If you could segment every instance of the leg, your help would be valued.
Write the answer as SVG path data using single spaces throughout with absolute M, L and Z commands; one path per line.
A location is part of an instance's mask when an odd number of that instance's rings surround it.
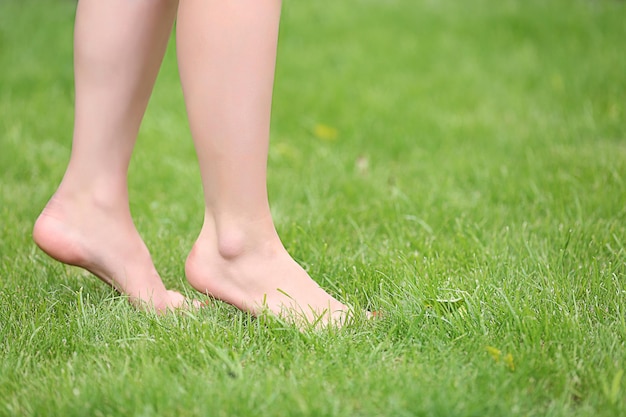
M 77 9 L 74 39 L 75 69 L 75 122 L 71 158 L 66 172 L 58 189 L 36 222 L 33 234 L 35 242 L 52 257 L 62 262 L 85 268 L 130 298 L 133 303 L 150 305 L 160 311 L 180 305 L 185 301 L 180 294 L 166 290 L 152 262 L 151 258 L 132 221 L 128 203 L 127 172 L 136 137 L 171 31 L 177 7 L 176 0 L 80 0 Z
M 339 320 L 347 308 L 319 287 L 285 250 L 275 230 L 270 211 L 266 188 L 266 167 L 269 139 L 270 114 L 280 7 L 280 0 L 245 0 L 231 1 L 209 0 L 182 0 L 179 7 L 177 33 L 179 67 L 191 129 L 199 160 L 206 205 L 204 225 L 186 263 L 187 278 L 196 289 L 232 304 L 243 310 L 258 314 L 266 307 L 276 314 L 294 313 L 311 321 L 320 316 L 323 323 Z

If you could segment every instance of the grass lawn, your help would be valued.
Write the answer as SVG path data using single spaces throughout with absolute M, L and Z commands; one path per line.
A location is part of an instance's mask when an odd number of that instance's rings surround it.
M 626 2 L 614 0 L 443 1 L 435 0 L 284 0 L 269 161 L 269 193 L 278 229 L 290 252 L 324 288 L 343 300 L 386 312 L 381 320 L 357 322 L 345 329 L 303 333 L 275 322 L 259 321 L 221 302 L 196 313 L 161 316 L 133 310 L 126 301 L 89 274 L 53 262 L 35 247 L 29 234 L 34 220 L 59 182 L 69 157 L 73 113 L 72 31 L 75 2 L 68 0 L 0 0 L 0 416 L 584 416 L 626 416 L 626 52 Z M 202 197 L 197 165 L 185 115 L 172 42 L 141 130 L 130 173 L 131 210 L 166 284 L 196 297 L 184 278 L 183 263 L 202 222 Z M 460 300 L 447 308 L 436 299 Z

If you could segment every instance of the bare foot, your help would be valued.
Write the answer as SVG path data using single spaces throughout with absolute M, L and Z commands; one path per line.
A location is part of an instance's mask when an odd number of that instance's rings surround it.
M 254 315 L 258 315 L 268 310 L 278 316 L 302 325 L 313 324 L 325 326 L 329 324 L 338 325 L 343 324 L 349 312 L 349 308 L 324 291 L 286 251 L 277 236 L 270 239 L 259 245 L 234 245 L 239 247 L 218 248 L 217 240 L 209 233 L 203 232 L 192 249 L 186 263 L 186 271 L 187 279 L 194 288 L 203 293 L 231 304 Z
M 187 306 L 188 302 L 180 293 L 167 290 L 154 266 L 147 248 L 138 233 L 127 209 L 119 209 L 108 203 L 99 203 L 86 198 L 62 198 L 55 195 L 50 201 L 36 221 L 33 232 L 33 238 L 37 245 L 51 257 L 63 263 L 84 268 L 121 293 L 128 296 L 132 304 L 141 308 L 153 308 L 159 313 Z

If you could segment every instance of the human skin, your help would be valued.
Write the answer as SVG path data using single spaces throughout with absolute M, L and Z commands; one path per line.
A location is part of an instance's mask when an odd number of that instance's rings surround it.
M 77 9 L 75 35 L 75 122 L 71 157 L 63 181 L 34 225 L 34 241 L 50 256 L 62 262 L 84 268 L 111 285 L 137 305 L 146 305 L 160 312 L 183 307 L 189 304 L 181 294 L 166 289 L 154 266 L 147 248 L 137 232 L 130 215 L 127 186 L 127 171 L 138 130 L 160 66 L 173 23 L 177 19 L 177 57 L 187 112 L 200 167 L 205 202 L 204 223 L 185 264 L 186 278 L 196 290 L 256 315 L 264 311 L 309 322 L 334 323 L 343 321 L 348 308 L 323 290 L 286 251 L 276 231 L 269 206 L 266 186 L 271 106 L 280 10 L 280 0 L 106 0 L 80 0 Z

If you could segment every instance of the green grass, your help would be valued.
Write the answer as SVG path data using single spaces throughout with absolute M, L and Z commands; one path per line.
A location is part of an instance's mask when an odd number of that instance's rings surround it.
M 61 178 L 69 155 L 73 105 L 71 47 L 74 1 L 3 0 L 0 9 L 0 415 L 131 416 L 331 415 L 336 416 L 614 416 L 626 414 L 626 178 L 626 5 L 622 0 L 466 1 L 406 0 L 286 1 L 283 10 L 269 165 L 271 202 L 281 236 L 294 257 L 328 290 L 345 300 L 386 312 L 382 319 L 336 331 L 307 333 L 254 319 L 221 303 L 199 313 L 161 316 L 137 312 L 92 276 L 52 261 L 35 248 L 30 237 L 32 223 Z M 134 218 L 168 286 L 192 293 L 184 281 L 183 262 L 203 219 L 201 189 L 171 45 L 143 126 L 131 168 L 130 187 Z M 462 306 L 446 312 L 433 299 L 462 297 Z

